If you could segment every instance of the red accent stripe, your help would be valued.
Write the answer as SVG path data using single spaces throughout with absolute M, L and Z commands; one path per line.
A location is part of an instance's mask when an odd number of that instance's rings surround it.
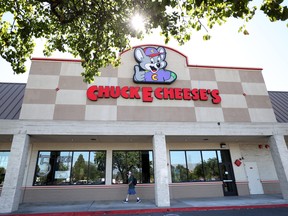
M 33 215 L 42 216 L 85 216 L 106 215 L 110 215 L 129 214 L 134 215 L 138 214 L 157 213 L 178 212 L 200 211 L 221 210 L 245 209 L 249 209 L 270 208 L 288 208 L 288 204 L 273 204 L 269 205 L 257 205 L 235 206 L 224 206 L 202 207 L 196 207 L 174 208 L 162 208 L 144 209 L 140 209 L 118 210 L 110 210 L 112 211 L 106 210 L 99 211 L 79 212 L 65 212 L 43 213 L 32 213 L 28 214 L 23 213 L 19 214 L 1 214 L 1 216 L 29 216 Z
M 135 46 L 132 48 L 133 49 L 138 47 L 155 46 L 160 46 L 173 51 L 183 56 L 186 60 L 186 65 L 189 67 L 200 68 L 204 68 L 227 69 L 231 69 L 248 70 L 263 70 L 263 68 L 245 67 L 241 67 L 223 66 L 216 66 L 210 65 L 212 66 L 204 65 L 199 65 L 189 64 L 188 59 L 188 57 L 184 54 L 175 49 L 170 47 L 157 44 L 145 44 L 141 45 Z M 128 49 L 121 53 L 121 55 L 126 52 L 130 50 L 132 49 L 130 49 Z
M 56 58 L 52 58 L 38 57 L 34 57 L 30 59 L 33 61 L 49 61 L 64 62 L 84 62 L 80 59 L 68 59 Z
M 201 65 L 189 64 L 187 56 L 175 49 L 170 47 L 157 44 L 145 44 L 141 45 L 135 46 L 120 53 L 120 55 L 121 55 L 131 50 L 132 49 L 139 47 L 156 46 L 160 46 L 173 51 L 183 56 L 186 60 L 186 64 L 188 67 L 199 68 L 221 69 L 226 69 L 251 70 L 263 70 L 263 68 L 244 67 L 226 66 L 221 66 L 205 65 Z M 78 59 L 64 59 L 58 58 L 60 59 L 54 58 L 32 58 L 32 60 L 37 61 L 54 61 L 73 62 L 82 62 L 82 60 Z

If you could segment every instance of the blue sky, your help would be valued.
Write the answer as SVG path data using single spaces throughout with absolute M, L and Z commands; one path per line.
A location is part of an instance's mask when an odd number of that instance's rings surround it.
M 160 37 L 158 33 L 145 37 L 143 41 L 136 40 L 132 40 L 132 45 L 151 44 L 157 44 L 171 47 L 181 52 L 187 56 L 190 64 L 204 65 L 227 66 L 252 67 L 263 68 L 263 75 L 268 91 L 288 91 L 288 33 L 287 22 L 279 22 L 271 23 L 265 15 L 259 11 L 252 20 L 247 24 L 248 36 L 238 32 L 238 28 L 243 24 L 243 20 L 230 19 L 224 25 L 215 27 L 208 33 L 213 37 L 208 41 L 202 41 L 202 35 L 206 33 L 204 30 L 201 32 L 196 32 L 192 36 L 190 41 L 183 46 L 179 46 L 176 41 L 172 41 L 166 45 L 164 43 L 164 39 Z M 14 75 L 10 65 L 0 58 L 1 69 L 0 82 L 27 82 L 28 73 L 21 75 Z M 43 44 L 41 40 L 37 40 L 37 46 L 32 57 L 43 57 L 42 50 Z M 67 58 L 72 58 L 70 55 L 64 54 L 55 53 L 52 57 Z M 30 62 L 29 60 L 26 65 L 29 70 Z M 288 5 L 287 0 L 283 4 Z

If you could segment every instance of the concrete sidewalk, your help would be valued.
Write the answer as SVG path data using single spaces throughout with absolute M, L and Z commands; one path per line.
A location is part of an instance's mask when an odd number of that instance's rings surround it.
M 288 200 L 284 200 L 280 194 L 274 195 L 261 195 L 239 196 L 228 197 L 206 198 L 199 198 L 183 199 L 171 200 L 171 207 L 156 207 L 154 200 L 142 200 L 141 204 L 133 200 L 126 204 L 121 201 L 101 201 L 79 202 L 55 203 L 30 203 L 21 204 L 17 212 L 10 214 L 0 214 L 1 215 L 22 215 L 20 216 L 29 215 L 40 215 L 44 216 L 49 215 L 58 216 L 70 216 L 79 215 L 83 216 L 102 215 L 133 214 L 145 213 L 166 212 L 187 211 L 216 210 L 250 208 L 265 208 L 288 207 Z

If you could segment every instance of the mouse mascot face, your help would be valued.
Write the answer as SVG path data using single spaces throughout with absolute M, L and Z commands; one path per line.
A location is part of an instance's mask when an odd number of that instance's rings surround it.
M 168 70 L 166 70 L 167 62 L 165 61 L 166 57 L 166 52 L 164 48 L 162 47 L 154 48 L 156 47 L 147 47 L 145 48 L 135 48 L 134 53 L 134 55 L 135 59 L 138 64 L 134 66 L 134 74 L 133 78 L 134 82 L 139 83 L 155 83 L 170 84 L 176 80 L 177 79 L 177 75 L 173 72 Z

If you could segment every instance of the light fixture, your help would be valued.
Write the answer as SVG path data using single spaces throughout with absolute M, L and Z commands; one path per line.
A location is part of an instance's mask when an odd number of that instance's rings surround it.
M 226 144 L 224 143 L 220 143 L 220 148 L 226 148 Z

